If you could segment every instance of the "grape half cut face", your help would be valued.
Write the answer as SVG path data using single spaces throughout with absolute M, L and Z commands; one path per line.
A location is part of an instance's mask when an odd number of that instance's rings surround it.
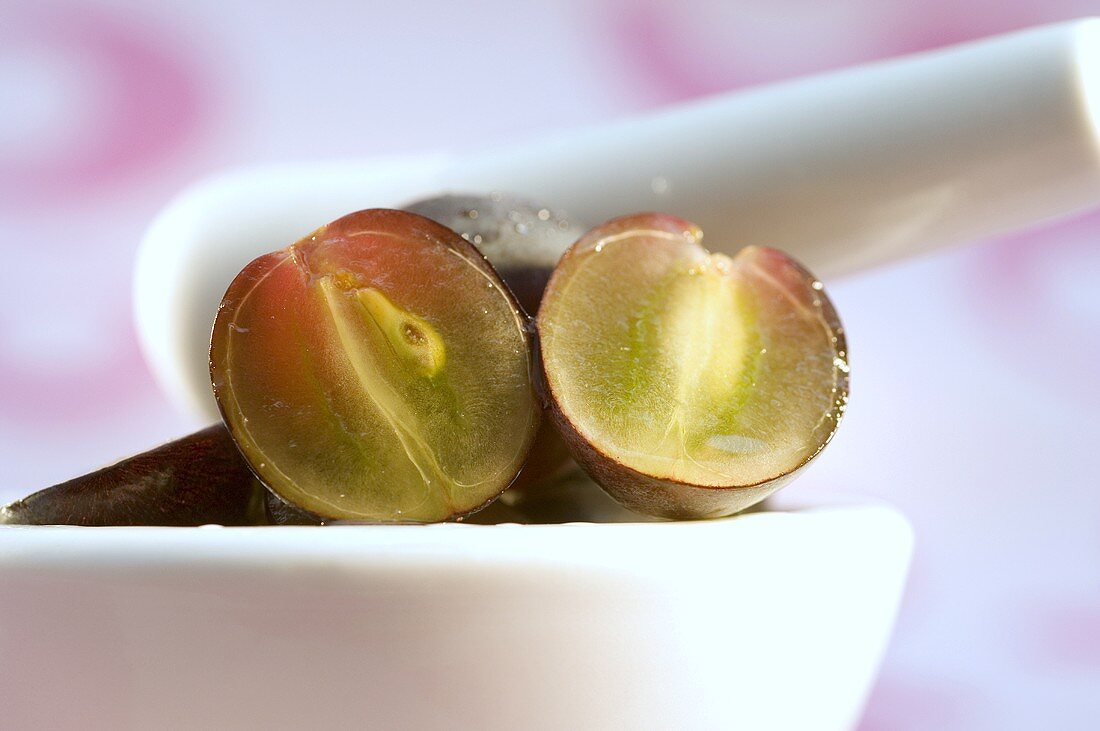
M 781 486 L 819 454 L 835 432 L 847 401 L 848 373 L 846 345 L 838 317 L 818 280 L 784 253 L 761 247 L 745 247 L 732 258 L 703 249 L 701 229 L 686 221 L 659 213 L 617 218 L 589 232 L 566 253 L 549 283 L 538 318 L 543 366 L 554 415 L 576 459 L 615 498 L 637 512 L 672 518 L 718 517 L 745 509 Z
M 461 517 L 492 501 L 514 480 L 524 462 L 540 420 L 540 407 L 533 389 L 531 343 L 523 314 L 495 271 L 471 244 L 441 225 L 409 212 L 373 209 L 347 215 L 284 249 L 255 259 L 234 280 L 223 299 L 211 336 L 211 379 L 224 419 L 252 470 L 286 503 L 324 518 L 368 522 L 432 522 Z

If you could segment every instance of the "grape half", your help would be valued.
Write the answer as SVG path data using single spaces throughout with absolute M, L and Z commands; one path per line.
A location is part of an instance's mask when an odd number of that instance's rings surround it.
M 286 503 L 324 518 L 371 522 L 429 522 L 461 517 L 489 503 L 516 478 L 542 417 L 532 384 L 532 356 L 526 319 L 494 270 L 471 244 L 441 225 L 409 212 L 373 209 L 347 215 L 286 248 L 254 260 L 232 282 L 219 309 L 211 340 L 211 379 L 222 414 L 248 463 L 265 484 Z

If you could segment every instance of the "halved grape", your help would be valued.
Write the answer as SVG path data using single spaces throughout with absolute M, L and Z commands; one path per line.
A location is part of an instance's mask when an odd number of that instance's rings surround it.
M 463 516 L 489 503 L 513 481 L 522 466 L 541 417 L 532 382 L 532 356 L 524 316 L 496 273 L 472 245 L 439 224 L 407 212 L 373 209 L 347 215 L 283 250 L 255 259 L 230 284 L 213 328 L 210 375 L 222 414 L 251 468 L 284 502 L 324 518 L 374 522 L 428 522 Z
M 834 433 L 845 408 L 848 385 L 847 352 L 841 325 L 819 281 L 784 253 L 761 247 L 747 247 L 733 257 L 709 253 L 701 246 L 702 231 L 689 222 L 662 214 L 642 214 L 613 220 L 586 234 L 563 258 L 549 284 L 538 319 L 543 365 L 556 419 L 575 457 L 612 496 L 636 511 L 665 517 L 690 518 L 726 516 L 765 498 L 819 454 Z

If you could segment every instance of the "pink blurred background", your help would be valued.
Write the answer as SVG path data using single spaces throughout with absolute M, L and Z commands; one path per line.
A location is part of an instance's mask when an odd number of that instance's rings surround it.
M 255 163 L 489 146 L 552 129 L 587 124 L 681 100 L 1099 11 L 1096 0 L 981 0 L 964 4 L 942 0 L 810 0 L 493 2 L 251 4 L 232 0 L 169 3 L 4 1 L 0 9 L 0 245 L 6 264 L 0 293 L 0 502 L 184 433 L 197 425 L 168 406 L 141 359 L 132 322 L 130 289 L 134 251 L 150 218 L 183 186 L 218 169 Z M 1100 489 L 1089 454 L 1100 441 L 1100 246 L 1100 214 L 1015 237 L 981 243 L 828 285 L 848 329 L 854 371 L 852 407 L 835 443 L 790 493 L 836 488 L 882 498 L 902 508 L 916 526 L 918 547 L 899 627 L 860 729 L 1094 728 L 1100 713 Z

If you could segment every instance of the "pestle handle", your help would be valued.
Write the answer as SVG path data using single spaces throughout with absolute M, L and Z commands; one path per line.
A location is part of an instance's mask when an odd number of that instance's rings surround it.
M 989 237 L 1100 204 L 1100 18 L 1048 26 L 744 92 L 727 94 L 654 114 L 454 163 L 449 186 L 473 190 L 508 190 L 558 205 L 583 220 L 597 221 L 637 210 L 664 210 L 700 224 L 709 248 L 730 252 L 751 243 L 785 249 L 825 278 L 846 274 L 952 243 Z

